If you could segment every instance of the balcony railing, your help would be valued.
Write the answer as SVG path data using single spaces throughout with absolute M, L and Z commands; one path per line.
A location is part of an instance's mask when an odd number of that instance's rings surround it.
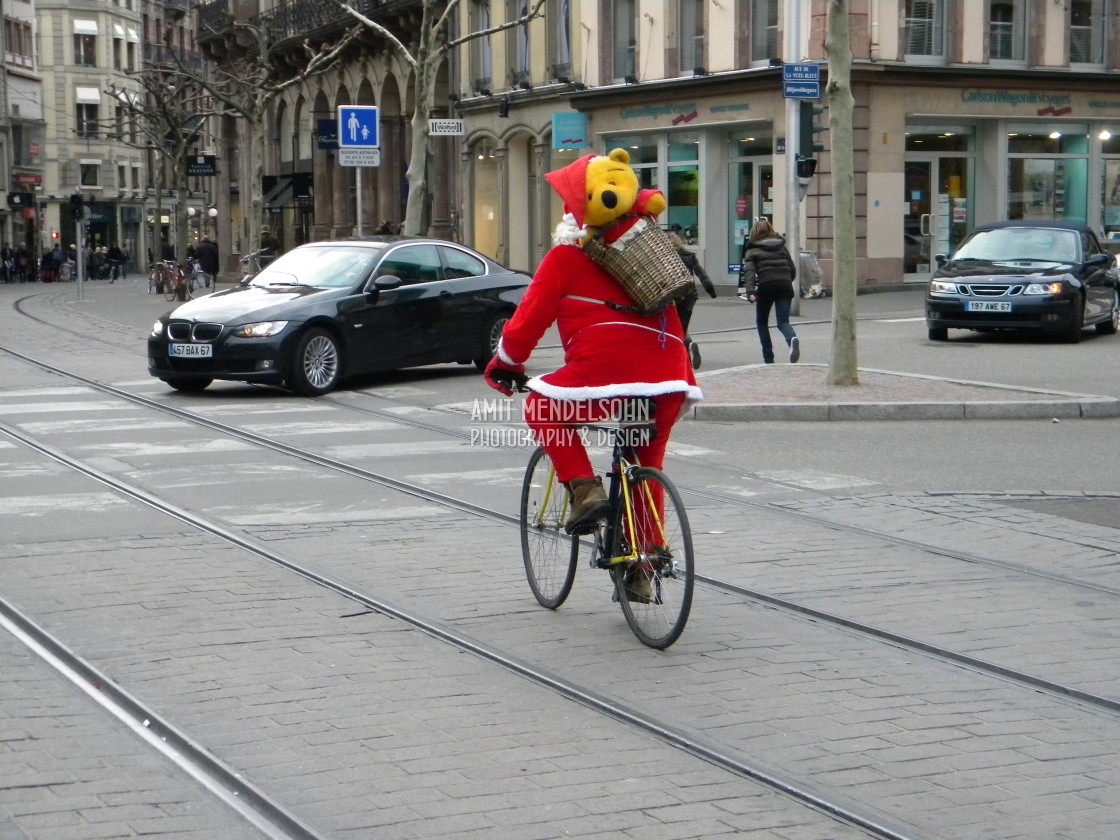
M 264 12 L 252 19 L 253 23 L 267 28 L 274 39 L 282 40 L 326 29 L 340 28 L 351 25 L 353 18 L 338 8 L 335 4 L 321 0 L 296 0 L 296 2 Z M 379 13 L 387 7 L 408 5 L 415 0 L 356 0 L 352 4 L 357 11 L 372 19 L 377 19 Z

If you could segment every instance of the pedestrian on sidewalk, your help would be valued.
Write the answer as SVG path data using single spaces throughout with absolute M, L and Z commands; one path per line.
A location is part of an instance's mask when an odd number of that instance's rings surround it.
M 794 292 L 793 281 L 796 277 L 796 266 L 786 247 L 785 239 L 774 231 L 769 221 L 763 219 L 753 225 L 743 246 L 739 283 L 740 289 L 744 290 L 748 300 L 756 304 L 756 324 L 764 362 L 771 365 L 775 360 L 769 325 L 770 311 L 774 310 L 777 329 L 784 337 L 789 348 L 789 361 L 794 364 L 800 358 L 799 339 L 788 321 Z
M 699 346 L 689 335 L 689 324 L 699 295 L 694 282 L 699 281 L 711 298 L 716 298 L 717 294 L 713 283 L 701 265 L 697 256 L 685 246 L 679 235 L 680 226 L 675 224 L 669 227 L 667 235 L 680 256 L 682 261 L 694 278 L 693 289 L 684 297 L 676 301 L 676 307 L 685 337 L 685 345 L 688 351 L 691 366 L 695 370 L 699 369 L 701 364 L 701 355 Z

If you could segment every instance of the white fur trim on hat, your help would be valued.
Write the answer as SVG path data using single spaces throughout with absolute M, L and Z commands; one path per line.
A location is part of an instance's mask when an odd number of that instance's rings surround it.
M 554 245 L 579 245 L 588 234 L 587 228 L 578 226 L 574 215 L 566 212 L 554 231 L 553 239 Z

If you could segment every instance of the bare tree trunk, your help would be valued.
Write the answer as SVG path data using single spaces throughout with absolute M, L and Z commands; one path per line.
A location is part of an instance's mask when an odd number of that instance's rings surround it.
M 839 386 L 858 385 L 856 326 L 856 302 L 857 280 L 853 132 L 854 99 L 850 88 L 850 75 L 852 59 L 849 29 L 849 0 L 829 0 L 826 47 L 829 64 L 827 91 L 831 148 L 831 170 L 834 211 L 834 262 L 832 334 L 827 384 Z

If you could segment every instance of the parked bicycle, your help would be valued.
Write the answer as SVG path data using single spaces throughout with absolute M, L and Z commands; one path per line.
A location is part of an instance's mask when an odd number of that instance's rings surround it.
M 192 260 L 191 264 L 190 283 L 192 290 L 203 288 L 210 288 L 213 278 L 211 274 L 203 270 L 198 260 Z
M 270 257 L 272 249 L 265 247 L 246 255 L 241 258 L 241 263 L 245 268 L 246 275 L 254 275 L 258 273 L 266 266 L 274 260 L 274 257 Z
M 149 279 L 148 293 L 156 292 L 164 295 L 167 301 L 184 301 L 192 298 L 191 284 L 183 270 L 171 259 L 153 263 Z
M 540 605 L 553 610 L 564 604 L 573 586 L 579 554 L 589 546 L 591 568 L 608 570 L 613 584 L 613 600 L 619 602 L 629 627 L 643 644 L 660 650 L 669 647 L 682 635 L 691 610 L 695 573 L 691 533 L 683 501 L 665 472 L 639 464 L 633 448 L 656 432 L 648 417 L 651 401 L 638 398 L 626 401 L 629 408 L 612 425 L 580 424 L 580 428 L 602 435 L 611 442 L 611 463 L 605 476 L 609 481 L 608 496 L 611 510 L 605 522 L 594 524 L 585 537 L 565 531 L 571 501 L 565 488 L 557 479 L 555 469 L 544 450 L 539 447 L 531 454 L 523 481 L 520 505 L 520 527 L 523 558 L 529 586 Z M 510 383 L 519 390 L 525 390 L 521 383 Z

